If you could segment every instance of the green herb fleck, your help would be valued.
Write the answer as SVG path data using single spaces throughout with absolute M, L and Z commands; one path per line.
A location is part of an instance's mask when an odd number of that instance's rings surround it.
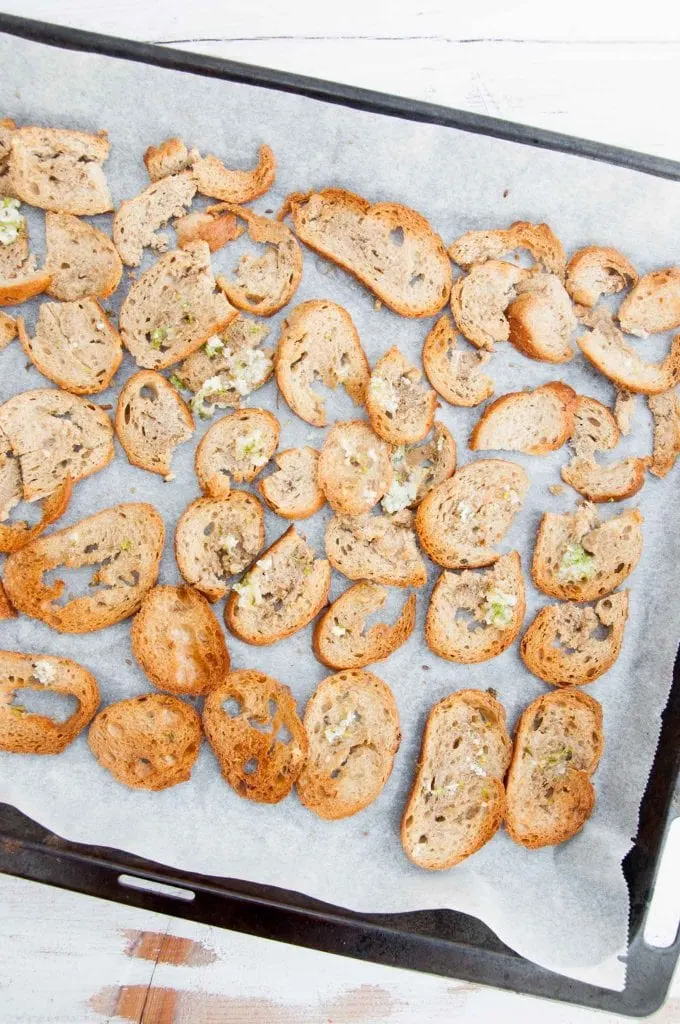
M 178 375 L 173 373 L 169 379 L 171 384 L 179 391 L 184 390 L 188 390 L 187 385 Z

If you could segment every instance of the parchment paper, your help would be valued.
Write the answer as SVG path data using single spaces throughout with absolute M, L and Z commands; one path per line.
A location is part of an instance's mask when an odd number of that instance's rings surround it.
M 459 687 L 495 687 L 513 725 L 522 709 L 546 688 L 523 668 L 516 645 L 495 660 L 473 667 L 454 666 L 436 658 L 421 642 L 428 592 L 439 572 L 430 564 L 429 586 L 419 593 L 417 630 L 409 643 L 375 670 L 396 692 L 404 736 L 392 775 L 378 801 L 355 818 L 324 823 L 300 806 L 295 794 L 275 808 L 243 801 L 223 782 L 205 743 L 190 782 L 158 794 L 131 791 L 116 783 L 94 760 L 82 735 L 61 757 L 46 758 L 0 755 L 0 797 L 70 840 L 120 848 L 176 867 L 290 888 L 357 911 L 385 913 L 446 906 L 478 916 L 517 952 L 557 972 L 622 988 L 629 900 L 620 864 L 636 831 L 638 808 L 652 760 L 680 631 L 676 578 L 680 559 L 677 476 L 662 481 L 651 478 L 629 505 L 640 505 L 646 519 L 642 561 L 631 577 L 631 614 L 618 664 L 588 691 L 603 703 L 607 747 L 595 780 L 598 800 L 594 815 L 579 837 L 557 848 L 529 853 L 500 833 L 482 851 L 453 871 L 429 874 L 410 865 L 400 848 L 398 828 L 427 712 L 435 701 Z M 443 128 L 372 115 L 298 97 L 94 56 L 63 52 L 9 37 L 0 38 L 1 109 L 19 122 L 109 130 L 113 150 L 107 169 L 116 203 L 148 184 L 141 158 L 146 146 L 174 134 L 236 166 L 252 166 L 259 143 L 269 142 L 280 162 L 276 188 L 254 205 L 261 212 L 275 211 L 288 191 L 342 185 L 374 200 L 392 199 L 412 205 L 428 217 L 447 243 L 466 229 L 506 225 L 514 219 L 546 220 L 570 250 L 592 242 L 620 247 L 642 272 L 679 261 L 680 185 L 621 169 Z M 193 440 L 177 451 L 173 484 L 129 465 L 119 447 L 114 465 L 77 486 L 61 527 L 120 500 L 151 500 L 162 512 L 169 532 L 159 581 L 178 581 L 171 542 L 178 514 L 198 493 L 192 454 L 207 425 L 199 423 Z M 96 673 L 106 703 L 150 689 L 130 652 L 128 622 L 89 636 L 63 636 L 26 617 L 0 624 L 2 647 L 73 657 Z M 392 343 L 417 362 L 430 321 L 409 321 L 375 307 L 373 297 L 343 272 L 305 250 L 303 280 L 293 302 L 328 297 L 350 309 L 371 363 Z M 291 685 L 301 708 L 327 671 L 311 656 L 309 628 L 272 647 L 250 648 L 228 637 L 234 667 L 258 667 Z M 579 358 L 559 369 L 524 359 L 510 345 L 500 345 L 489 366 L 498 394 L 562 377 L 580 391 L 611 403 L 614 389 Z M 564 450 L 544 458 L 516 457 L 532 475 L 530 494 L 501 550 L 519 549 L 526 570 L 542 512 L 572 510 L 576 496 L 568 487 L 560 497 L 548 492 L 568 454 Z M 277 411 L 282 423 L 281 447 L 322 442 L 323 434 L 293 417 L 271 382 L 248 401 Z M 1 355 L 0 398 L 46 384 L 15 342 Z M 471 460 L 465 442 L 479 411 L 442 407 L 438 414 L 458 439 L 460 464 Z M 651 420 L 640 399 L 633 435 L 622 444 L 622 452 L 649 452 Z M 321 552 L 328 512 L 299 526 Z M 527 575 L 527 625 L 547 599 L 533 589 Z M 97 399 L 113 403 L 122 382 L 135 368 L 127 354 L 114 388 Z M 659 357 L 669 344 L 664 337 L 639 344 L 645 355 Z M 289 525 L 268 514 L 268 544 Z M 234 252 L 224 250 L 213 258 L 217 269 L 232 269 Z M 42 214 L 30 218 L 34 242 L 41 252 Z M 352 413 L 349 401 L 332 401 L 329 408 L 335 418 Z M 333 598 L 347 584 L 334 573 Z M 284 312 L 271 320 L 273 341 Z

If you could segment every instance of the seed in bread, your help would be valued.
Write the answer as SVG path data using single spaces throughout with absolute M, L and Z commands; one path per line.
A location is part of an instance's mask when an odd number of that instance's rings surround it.
M 252 170 L 239 170 L 227 168 L 219 158 L 213 155 L 197 156 L 192 160 L 192 173 L 199 192 L 203 195 L 233 204 L 241 204 L 250 202 L 266 193 L 274 185 L 276 174 L 276 160 L 273 152 L 268 145 L 260 145 L 258 153 L 258 163 Z
M 490 358 L 489 352 L 475 350 L 467 351 L 458 347 L 456 334 L 451 318 L 445 314 L 435 324 L 426 337 L 422 355 L 424 371 L 431 385 L 440 396 L 454 406 L 474 407 L 493 395 L 494 385 L 492 379 L 480 371 Z
M 622 302 L 617 314 L 622 331 L 645 338 L 648 334 L 667 331 L 680 326 L 680 267 L 675 266 L 649 273 L 641 278 Z
M 469 446 L 471 450 L 501 450 L 520 451 L 527 454 L 542 455 L 562 447 L 571 435 L 574 425 L 574 408 L 577 396 L 572 388 L 558 381 L 553 381 L 529 391 L 510 393 L 499 397 L 486 408 L 474 428 L 470 437 Z
M 310 699 L 305 710 L 304 723 L 309 741 L 309 753 L 307 762 L 297 782 L 297 793 L 303 805 L 325 820 L 335 820 L 354 815 L 369 805 L 379 796 L 392 771 L 394 757 L 400 745 L 401 736 L 398 709 L 390 688 L 375 675 L 364 670 L 356 669 L 343 671 L 322 681 Z
M 142 695 L 107 706 L 96 716 L 89 730 L 88 741 L 96 760 L 121 783 L 131 788 L 160 791 L 188 780 L 199 752 L 202 736 L 200 717 L 193 707 L 174 696 L 155 693 Z
M 355 516 L 337 515 L 330 520 L 326 529 L 325 544 L 326 552 L 331 565 L 350 580 L 365 580 L 375 583 L 400 587 L 422 587 L 427 581 L 427 569 L 418 549 L 412 514 L 408 511 L 403 511 L 393 516 L 365 514 Z
M 186 581 L 213 602 L 223 597 L 228 589 L 228 580 L 248 566 L 262 549 L 265 537 L 263 508 L 256 497 L 243 491 L 234 490 L 225 498 L 199 498 L 192 502 L 181 515 L 177 525 L 175 537 L 175 555 L 180 572 Z
M 152 369 L 163 369 L 185 358 L 198 349 L 210 338 L 224 330 L 238 313 L 216 289 L 207 242 L 199 242 L 184 249 L 166 253 L 131 286 L 120 308 L 119 327 L 123 342 L 139 366 Z
M 7 346 L 17 335 L 17 323 L 15 319 L 4 312 L 0 311 L 0 351 L 4 350 Z
M 515 551 L 500 557 L 492 566 L 480 570 L 444 571 L 435 585 L 428 608 L 425 627 L 425 639 L 429 648 L 442 658 L 462 664 L 478 663 L 496 657 L 508 648 L 518 636 L 525 613 L 525 593 L 519 554 Z
M 365 402 L 370 369 L 357 332 L 348 312 L 340 306 L 327 300 L 311 300 L 296 306 L 288 315 L 283 323 L 276 354 L 276 377 L 280 391 L 293 412 L 311 425 L 321 427 L 328 424 L 325 402 L 315 389 L 317 381 L 334 391 L 340 383 L 356 406 Z
M 11 512 L 24 498 L 21 472 L 19 462 L 7 437 L 0 430 L 0 552 L 7 553 L 18 550 L 39 536 L 47 526 L 58 519 L 65 511 L 71 496 L 71 481 L 68 477 L 59 484 L 54 491 L 42 500 L 40 520 L 31 524 L 25 520 L 8 521 Z
M 637 284 L 638 274 L 628 259 L 616 249 L 596 246 L 587 246 L 574 253 L 567 266 L 566 281 L 566 289 L 574 302 L 592 309 L 602 296 L 612 295 Z
M 112 228 L 113 241 L 123 262 L 128 266 L 137 267 L 141 262 L 146 246 L 157 252 L 167 251 L 169 236 L 158 231 L 173 217 L 181 217 L 190 205 L 196 192 L 196 184 L 190 172 L 181 172 L 155 181 L 136 196 L 121 203 L 114 216 Z
M 603 750 L 602 709 L 599 703 L 581 691 L 567 688 L 543 695 L 531 703 L 522 714 L 515 735 L 513 756 L 506 785 L 505 828 L 515 842 L 532 849 L 565 842 L 580 831 L 594 809 L 595 793 L 590 777 L 596 769 Z
M 39 538 L 9 556 L 5 565 L 4 584 L 9 599 L 17 610 L 45 622 L 60 632 L 83 633 L 105 628 L 128 617 L 136 612 L 148 590 L 156 583 L 164 540 L 163 519 L 152 505 L 139 503 L 118 505 L 101 511 L 61 530 Z M 84 596 L 71 596 L 66 590 L 68 585 L 60 578 L 48 583 L 47 575 L 60 568 L 76 569 L 91 565 L 94 569 Z M 61 600 L 66 591 L 66 601 Z
M 548 272 L 563 278 L 565 273 L 566 255 L 563 246 L 548 225 L 519 221 L 512 224 L 509 229 L 481 230 L 470 230 L 451 244 L 448 250 L 450 259 L 465 270 L 469 269 L 472 265 L 492 260 L 499 260 L 518 249 L 528 251 L 536 262 Z
M 226 603 L 224 612 L 226 625 L 239 639 L 254 645 L 269 645 L 287 637 L 307 626 L 327 603 L 330 586 L 330 564 L 319 557 L 292 525 L 284 534 L 261 555 L 241 581 L 233 586 Z
M 358 582 L 346 590 L 318 619 L 313 636 L 313 647 L 316 657 L 324 664 L 333 669 L 361 668 L 372 663 L 385 660 L 408 640 L 415 626 L 416 601 L 414 594 L 407 596 L 394 623 L 390 625 L 380 622 L 368 627 L 367 619 L 384 606 L 388 595 L 386 589 L 370 582 Z
M 242 234 L 242 230 L 235 215 L 229 212 L 218 213 L 206 211 L 196 211 L 178 218 L 174 222 L 178 247 L 183 248 L 197 241 L 205 241 L 208 245 L 211 252 L 215 252 L 231 241 L 235 240 Z
M 131 625 L 130 635 L 133 654 L 151 681 L 158 689 L 181 695 L 202 696 L 221 684 L 229 672 L 230 659 L 222 630 L 206 599 L 194 589 L 184 586 L 156 586 L 149 591 Z
M 422 383 L 422 372 L 407 360 L 396 347 L 391 347 L 377 362 L 371 373 L 366 396 L 366 409 L 374 431 L 387 442 L 397 445 L 418 442 L 428 434 L 433 424 L 437 400 L 436 392 Z
M 117 289 L 122 273 L 122 263 L 114 244 L 107 234 L 83 220 L 70 214 L 47 212 L 45 219 L 46 256 L 44 269 L 52 278 L 47 292 L 55 298 L 63 301 L 72 302 L 91 296 L 106 299 Z
M 653 451 L 649 466 L 650 472 L 659 477 L 664 477 L 673 467 L 680 452 L 680 403 L 676 391 L 672 390 L 661 394 L 647 396 L 647 404 L 654 420 L 653 443 Z
M 11 133 L 10 173 L 14 194 L 26 203 L 49 211 L 77 215 L 93 215 L 110 212 L 113 208 L 110 193 L 102 165 L 109 156 L 110 146 L 106 133 L 91 134 L 74 130 L 38 127 L 22 127 Z
M 545 682 L 558 687 L 585 685 L 593 682 L 609 671 L 619 656 L 628 614 L 629 597 L 626 591 L 615 593 L 598 601 L 594 607 L 568 602 L 545 606 L 540 610 L 522 638 L 519 650 L 526 667 Z
M 505 535 L 521 507 L 529 485 L 529 479 L 523 468 L 509 460 L 483 459 L 469 464 L 459 469 L 453 477 L 433 488 L 418 507 L 416 514 L 416 528 L 421 545 L 431 558 L 446 568 L 474 568 L 493 564 L 500 556 L 494 548 Z
M 602 523 L 594 506 L 585 502 L 575 512 L 562 514 L 545 513 L 539 528 L 533 555 L 532 574 L 536 586 L 546 594 L 564 600 L 583 602 L 598 600 L 614 591 L 630 574 L 638 563 L 642 549 L 642 515 L 638 509 L 628 509 Z
M 239 410 L 219 419 L 205 434 L 196 450 L 195 467 L 201 489 L 210 497 L 219 498 L 229 496 L 232 482 L 250 482 L 258 475 L 271 458 L 277 447 L 280 433 L 280 423 L 273 414 L 264 409 L 251 408 Z
M 45 655 L 0 651 L 0 750 L 14 753 L 52 755 L 61 753 L 91 721 L 101 700 L 96 678 L 82 666 L 71 660 Z M 76 698 L 77 707 L 65 721 L 58 721 L 48 715 L 29 711 L 20 703 L 22 691 L 48 692 Z
M 365 421 L 356 420 L 336 423 L 327 435 L 320 453 L 318 465 L 318 483 L 333 511 L 356 515 L 369 511 L 389 489 L 393 478 L 390 446 L 378 437 Z
M 673 338 L 669 354 L 659 363 L 649 363 L 642 359 L 637 350 L 627 344 L 606 311 L 597 310 L 588 321 L 593 328 L 577 339 L 579 347 L 588 360 L 604 375 L 609 378 L 619 387 L 635 393 L 656 394 L 669 390 L 680 383 L 680 333 Z
M 621 437 L 614 417 L 609 409 L 594 398 L 578 395 L 574 410 L 574 428 L 571 442 L 575 455 L 561 470 L 562 479 L 589 500 L 595 502 L 622 500 L 638 492 L 645 482 L 646 459 L 631 457 L 606 465 L 600 465 L 596 459 L 596 452 L 615 449 Z
M 308 518 L 320 510 L 325 503 L 325 496 L 318 482 L 318 468 L 319 454 L 317 450 L 309 447 L 282 450 L 273 457 L 278 469 L 258 483 L 258 489 L 269 508 L 284 518 L 295 520 Z
M 394 476 L 389 489 L 381 500 L 384 511 L 391 514 L 416 506 L 436 485 L 452 476 L 456 467 L 456 443 L 448 429 L 441 423 L 435 422 L 432 439 L 418 445 L 400 446 L 393 450 L 391 458 Z
M 442 699 L 430 711 L 423 734 L 415 779 L 402 817 L 401 840 L 406 855 L 417 866 L 431 870 L 441 870 L 453 867 L 476 852 L 490 840 L 500 827 L 505 807 L 504 777 L 510 760 L 512 746 L 507 732 L 504 707 L 488 693 L 476 690 L 461 690 Z
M 284 208 L 290 211 L 296 234 L 305 244 L 351 273 L 393 311 L 407 317 L 433 316 L 448 302 L 451 286 L 451 269 L 442 240 L 423 216 L 408 207 L 395 203 L 371 204 L 361 197 L 340 189 L 330 188 L 316 192 L 289 195 Z
M 289 687 L 260 672 L 252 670 L 238 670 L 230 673 L 206 698 L 203 715 L 205 733 L 219 763 L 222 775 L 240 796 L 258 802 L 274 804 L 287 797 L 301 772 L 308 753 L 308 742 L 305 729 L 297 713 L 296 703 Z
M 142 157 L 151 181 L 157 181 L 166 176 L 176 174 L 187 169 L 197 155 L 196 150 L 189 151 L 183 141 L 176 136 L 165 140 L 157 146 L 149 146 Z
M 117 436 L 131 464 L 169 478 L 171 473 L 171 461 L 175 448 L 191 438 L 194 428 L 193 419 L 188 407 L 174 387 L 160 373 L 150 370 L 142 370 L 129 378 L 121 390 L 118 401 L 115 422 Z
M 518 284 L 517 289 L 518 296 L 505 311 L 509 326 L 509 341 L 526 356 L 535 360 L 557 363 L 568 362 L 575 353 L 570 343 L 570 338 L 578 324 L 569 295 L 560 279 L 552 274 L 536 274 Z

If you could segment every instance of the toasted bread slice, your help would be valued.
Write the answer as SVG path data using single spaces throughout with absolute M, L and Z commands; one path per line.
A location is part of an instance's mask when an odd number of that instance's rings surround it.
M 0 311 L 0 352 L 17 336 L 17 323 L 15 319 L 4 312 Z
M 592 329 L 576 340 L 588 360 L 603 374 L 608 377 L 619 387 L 635 393 L 657 394 L 675 387 L 680 381 L 680 334 L 674 337 L 669 353 L 661 363 L 646 363 L 636 350 L 626 343 L 622 335 L 606 312 L 594 314 L 591 321 Z
M 40 306 L 33 339 L 28 335 L 23 318 L 19 317 L 17 322 L 20 340 L 24 351 L 41 373 L 65 390 L 77 395 L 98 393 L 108 388 L 122 361 L 122 346 L 120 337 L 95 298 L 85 298 L 70 302 L 43 302 Z
M 624 388 L 617 387 L 613 413 L 618 428 L 621 434 L 625 436 L 630 434 L 635 413 L 637 399 L 636 395 Z
M 574 410 L 574 428 L 571 440 L 575 455 L 561 470 L 562 479 L 590 501 L 599 502 L 625 499 L 638 492 L 645 482 L 646 459 L 631 457 L 609 465 L 601 466 L 595 458 L 597 451 L 614 449 L 618 444 L 620 435 L 616 421 L 610 410 L 596 399 L 578 395 Z
M 168 247 L 168 234 L 158 234 L 160 228 L 167 224 L 172 217 L 181 217 L 190 205 L 196 192 L 196 184 L 190 172 L 183 172 L 159 179 L 133 198 L 122 202 L 114 215 L 112 229 L 113 241 L 124 264 L 135 267 L 141 263 L 144 249 L 148 247 L 157 252 L 165 252 Z
M 496 657 L 509 647 L 519 634 L 525 611 L 525 593 L 519 553 L 512 552 L 502 556 L 490 567 L 476 571 L 443 572 L 434 587 L 428 608 L 425 627 L 425 640 L 430 649 L 441 657 L 453 662 L 464 664 L 478 663 Z
M 151 181 L 157 181 L 166 176 L 176 174 L 187 169 L 197 154 L 193 151 L 189 151 L 183 141 L 177 137 L 172 137 L 155 146 L 149 146 L 142 157 Z
M 529 276 L 529 272 L 512 264 L 490 259 L 487 263 L 473 264 L 468 273 L 455 281 L 451 293 L 451 308 L 457 328 L 463 336 L 479 348 L 493 351 L 497 342 L 509 340 L 510 328 L 505 312 L 510 304 L 517 298 L 517 285 Z
M 33 541 L 21 550 L 10 555 L 5 566 L 4 585 L 10 600 L 17 610 L 43 621 L 60 632 L 83 633 L 101 629 L 125 619 L 137 611 L 146 593 L 156 582 L 165 534 L 163 520 L 152 504 L 117 504 L 64 529 Z M 60 601 L 67 585 L 58 578 L 50 583 L 44 577 L 57 568 L 75 569 L 85 566 L 96 567 L 88 585 L 94 592 Z
M 113 427 L 106 413 L 92 402 L 56 389 L 36 389 L 15 395 L 0 406 L 0 429 L 8 439 L 13 453 L 19 462 L 24 501 L 33 501 L 50 496 L 69 479 L 74 483 L 104 468 L 114 458 Z
M 454 476 L 435 487 L 419 505 L 416 514 L 416 528 L 421 545 L 431 558 L 446 568 L 474 568 L 493 564 L 500 556 L 493 548 L 505 535 L 522 504 L 529 485 L 529 478 L 522 467 L 506 460 L 484 459 L 469 464 L 458 470 Z
M 333 511 L 356 515 L 369 511 L 389 489 L 393 478 L 390 446 L 378 437 L 366 422 L 359 420 L 336 423 L 327 435 L 320 453 L 318 465 L 318 483 Z
M 490 357 L 486 351 L 466 351 L 457 347 L 457 338 L 451 319 L 448 315 L 443 315 L 435 324 L 426 337 L 422 355 L 424 371 L 430 383 L 437 393 L 452 405 L 466 407 L 476 406 L 494 394 L 494 384 L 490 377 L 481 372 L 481 367 L 487 363 Z
M 390 515 L 408 508 L 413 508 L 439 483 L 451 477 L 455 471 L 457 451 L 455 441 L 447 428 L 441 423 L 435 422 L 432 439 L 418 445 L 400 446 L 394 450 L 391 457 L 394 476 L 389 489 L 381 500 L 382 508 Z
M 4 434 L 0 438 L 0 500 L 2 504 L 0 510 L 0 552 L 7 553 L 17 551 L 35 539 L 64 513 L 70 500 L 72 488 L 71 479 L 67 478 L 59 484 L 53 492 L 42 500 L 40 520 L 31 524 L 24 520 L 8 522 L 9 511 L 23 499 L 21 475 L 17 460 Z
M 628 614 L 628 591 L 615 593 L 598 601 L 594 607 L 569 603 L 550 605 L 540 610 L 522 638 L 520 646 L 521 657 L 529 670 L 547 683 L 560 687 L 590 684 L 604 675 L 616 661 L 619 655 Z M 605 636 L 599 635 L 604 630 Z
M 520 451 L 527 454 L 542 455 L 562 447 L 571 435 L 574 425 L 574 408 L 577 396 L 571 387 L 554 380 L 529 392 L 525 391 L 506 394 L 497 399 L 486 408 L 474 428 L 470 437 L 469 446 L 471 450 L 501 450 Z
M 333 669 L 361 668 L 372 663 L 385 660 L 408 640 L 415 626 L 416 603 L 415 595 L 411 595 L 406 599 L 394 624 L 389 625 L 379 622 L 367 628 L 367 619 L 384 606 L 388 594 L 384 588 L 368 582 L 359 582 L 348 588 L 320 617 L 315 627 L 313 638 L 313 647 L 316 657 L 324 664 Z
M 36 271 L 36 257 L 30 252 L 27 219 L 19 212 L 20 200 L 3 195 L 0 199 L 0 206 L 3 216 L 0 244 L 0 306 L 20 304 L 43 292 L 49 287 L 51 276 L 46 270 Z
M 46 291 L 50 285 L 51 277 L 46 271 L 36 271 L 27 273 L 11 278 L 0 278 L 0 306 L 12 306 L 21 304 Z
M 183 248 L 197 241 L 205 241 L 209 246 L 211 252 L 215 252 L 231 241 L 240 237 L 242 230 L 235 215 L 227 211 L 215 212 L 215 207 L 208 210 L 193 212 L 176 219 L 174 223 L 178 246 Z
M 9 198 L 15 197 L 15 193 L 12 185 L 10 161 L 11 159 L 12 137 L 17 127 L 16 123 L 10 118 L 4 118 L 0 120 L 0 195 Z
M 266 251 L 260 256 L 245 254 L 239 261 L 234 272 L 234 281 L 220 274 L 216 280 L 232 305 L 244 311 L 263 316 L 271 316 L 286 305 L 290 301 L 298 287 L 302 276 L 302 253 L 294 235 L 285 224 L 258 215 L 246 207 L 227 203 L 209 208 L 208 213 L 228 212 L 245 222 L 249 239 L 253 243 L 266 246 Z
M 467 270 L 473 265 L 491 260 L 498 260 L 518 249 L 528 251 L 536 262 L 549 272 L 563 279 L 565 271 L 566 255 L 563 246 L 546 223 L 536 224 L 520 221 L 512 224 L 509 229 L 483 230 L 475 230 L 469 231 L 452 243 L 448 250 L 448 255 L 453 262 Z
M 637 284 L 638 278 L 637 272 L 630 262 L 617 249 L 595 246 L 588 246 L 575 252 L 567 265 L 566 282 L 566 289 L 574 302 L 592 309 L 602 296 L 612 295 Z
M 331 565 L 350 580 L 365 580 L 380 584 L 401 587 L 422 587 L 427 581 L 427 569 L 418 549 L 411 512 L 405 511 L 394 516 L 365 514 L 356 516 L 336 515 L 329 522 L 326 530 L 325 543 L 326 552 Z
M 82 666 L 71 660 L 48 656 L 7 651 L 0 651 L 0 750 L 24 754 L 59 754 L 72 742 L 92 719 L 101 701 L 96 678 Z M 47 715 L 29 712 L 21 704 L 14 702 L 20 690 L 56 693 L 74 697 L 78 704 L 76 710 L 62 723 Z
M 282 450 L 273 457 L 279 469 L 259 482 L 257 488 L 270 509 L 284 518 L 295 520 L 308 518 L 320 510 L 325 503 L 325 496 L 318 482 L 318 468 L 319 454 L 317 450 L 309 447 Z
M 369 672 L 357 669 L 340 672 L 322 681 L 310 699 L 305 710 L 304 723 L 309 740 L 309 753 L 307 762 L 297 782 L 298 797 L 305 806 L 323 819 L 334 820 L 354 815 L 369 805 L 378 797 L 390 775 L 401 738 L 398 709 L 392 691 L 381 679 Z
M 199 752 L 202 736 L 200 717 L 193 707 L 174 696 L 156 693 L 142 695 L 107 706 L 97 716 L 89 730 L 88 741 L 96 760 L 121 783 L 131 788 L 160 791 L 188 780 Z
M 297 713 L 296 703 L 289 687 L 258 671 L 241 670 L 230 673 L 206 698 L 203 715 L 205 733 L 219 763 L 222 775 L 239 795 L 257 802 L 275 804 L 288 796 L 302 769 L 308 753 L 308 741 L 305 729 Z
M 131 464 L 168 478 L 171 473 L 171 461 L 175 448 L 191 438 L 194 428 L 194 422 L 188 407 L 176 390 L 160 373 L 150 370 L 141 370 L 129 378 L 121 390 L 118 401 L 115 422 L 117 436 Z
M 363 405 L 371 372 L 356 329 L 348 312 L 340 306 L 327 300 L 311 300 L 297 306 L 284 320 L 276 354 L 276 378 L 280 391 L 293 412 L 311 425 L 321 427 L 328 424 L 325 402 L 313 386 L 317 381 L 334 390 L 341 383 L 355 405 Z
M 647 403 L 654 421 L 653 450 L 649 467 L 651 473 L 659 477 L 664 477 L 673 467 L 680 452 L 680 403 L 676 391 L 672 390 L 661 394 L 648 396 Z
M 392 346 L 378 361 L 372 371 L 366 396 L 366 408 L 374 431 L 387 442 L 397 445 L 417 442 L 423 439 L 432 428 L 437 402 L 437 394 L 422 383 L 422 372 L 405 358 L 398 348 Z
M 431 710 L 424 730 L 415 779 L 402 817 L 401 840 L 406 855 L 417 866 L 431 870 L 441 870 L 453 867 L 477 851 L 490 840 L 500 827 L 505 807 L 504 777 L 511 757 L 511 742 L 507 732 L 504 707 L 488 693 L 475 690 L 461 690 L 442 699 Z
M 105 133 L 94 134 L 64 129 L 36 127 L 22 127 L 11 133 L 10 173 L 14 194 L 28 204 L 53 212 L 77 215 L 95 215 L 113 210 L 111 196 L 102 165 L 109 157 L 110 145 Z
M 219 419 L 203 437 L 196 451 L 195 466 L 200 486 L 206 495 L 216 498 L 228 497 L 232 482 L 251 482 L 269 461 L 277 447 L 280 433 L 280 423 L 273 414 L 264 409 L 251 408 L 239 410 Z
M 191 354 L 180 366 L 174 379 L 176 386 L 185 387 L 194 393 L 191 403 L 192 411 L 202 419 L 210 419 L 216 408 L 240 407 L 242 399 L 265 384 L 273 373 L 273 354 L 271 350 L 259 347 L 269 334 L 269 329 L 266 325 L 239 314 L 220 335 L 213 336 L 198 350 Z
M 149 591 L 131 625 L 130 635 L 133 654 L 152 683 L 159 689 L 182 695 L 201 696 L 222 684 L 230 669 L 230 658 L 221 628 L 206 599 L 190 587 L 156 586 Z
M 256 497 L 243 491 L 234 490 L 225 498 L 199 498 L 192 502 L 181 515 L 175 532 L 175 555 L 180 572 L 186 581 L 213 602 L 223 597 L 228 589 L 228 580 L 248 566 L 262 549 L 265 537 L 263 508 Z
M 114 244 L 107 234 L 73 215 L 47 212 L 45 220 L 46 246 L 47 250 L 44 269 L 51 277 L 48 293 L 55 298 L 63 301 L 72 302 L 91 296 L 106 299 L 117 289 L 122 273 L 122 263 Z
M 119 317 L 120 332 L 124 344 L 140 367 L 153 369 L 166 368 L 200 348 L 207 340 L 227 327 L 238 313 L 216 289 L 207 242 L 200 242 L 183 249 L 167 253 L 132 285 L 121 306 Z
M 603 750 L 602 709 L 598 702 L 583 692 L 569 688 L 545 694 L 533 701 L 522 714 L 515 735 L 513 756 L 506 785 L 505 827 L 513 841 L 531 849 L 565 842 L 579 832 L 591 814 L 595 803 L 595 794 L 590 778 L 597 767 Z
M 225 605 L 225 621 L 230 630 L 241 640 L 254 645 L 269 645 L 287 637 L 305 627 L 327 603 L 331 575 L 329 562 L 318 557 L 303 537 L 292 526 L 262 554 L 239 583 L 234 585 Z
M 509 325 L 509 341 L 528 358 L 554 363 L 568 362 L 575 353 L 570 343 L 570 338 L 578 323 L 567 291 L 559 278 L 550 274 L 537 274 L 517 285 L 518 296 L 507 309 L 506 314 Z
M 276 160 L 273 152 L 267 144 L 259 147 L 257 166 L 250 170 L 228 169 L 220 159 L 213 155 L 193 158 L 192 171 L 199 192 L 203 195 L 233 204 L 241 204 L 250 202 L 266 193 L 274 185 L 276 174 Z
M 449 299 L 451 284 L 451 269 L 442 240 L 423 216 L 408 207 L 395 203 L 379 203 L 372 205 L 365 199 L 344 190 L 330 188 L 321 191 L 288 196 L 285 208 L 289 208 L 296 234 L 305 244 L 351 273 L 393 311 L 407 317 L 432 316 L 440 311 Z
M 642 277 L 620 305 L 617 315 L 622 331 L 645 338 L 648 334 L 667 331 L 680 326 L 680 267 L 676 266 L 652 272 Z
M 642 549 L 642 515 L 638 509 L 629 509 L 601 523 L 594 505 L 584 504 L 574 512 L 563 514 L 545 513 L 539 528 L 533 555 L 532 574 L 536 586 L 546 594 L 564 600 L 583 602 L 594 601 L 611 593 L 628 577 L 638 563 Z
M 11 604 L 7 596 L 1 581 L 0 582 L 0 620 L 5 620 L 12 619 L 17 617 L 17 613 Z

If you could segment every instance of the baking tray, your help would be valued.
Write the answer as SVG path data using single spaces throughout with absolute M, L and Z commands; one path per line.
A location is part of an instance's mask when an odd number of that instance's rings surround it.
M 634 1016 L 647 1016 L 663 1003 L 680 951 L 680 930 L 671 946 L 661 949 L 647 946 L 642 935 L 666 834 L 680 801 L 680 660 L 678 656 L 657 750 L 641 808 L 638 834 L 623 866 L 631 902 L 626 988 L 620 993 L 563 977 L 531 963 L 508 948 L 481 921 L 461 913 L 445 910 L 386 915 L 361 915 L 314 900 L 299 893 L 245 882 L 185 873 L 120 851 L 68 843 L 7 805 L 0 804 L 0 870 L 13 875 L 187 919 L 369 961 L 428 972 Z M 556 150 L 680 181 L 680 162 L 440 106 L 216 58 L 46 24 L 0 13 L 1 32 L 65 49 L 79 50 L 287 92 L 395 117 L 447 126 L 532 146 Z

